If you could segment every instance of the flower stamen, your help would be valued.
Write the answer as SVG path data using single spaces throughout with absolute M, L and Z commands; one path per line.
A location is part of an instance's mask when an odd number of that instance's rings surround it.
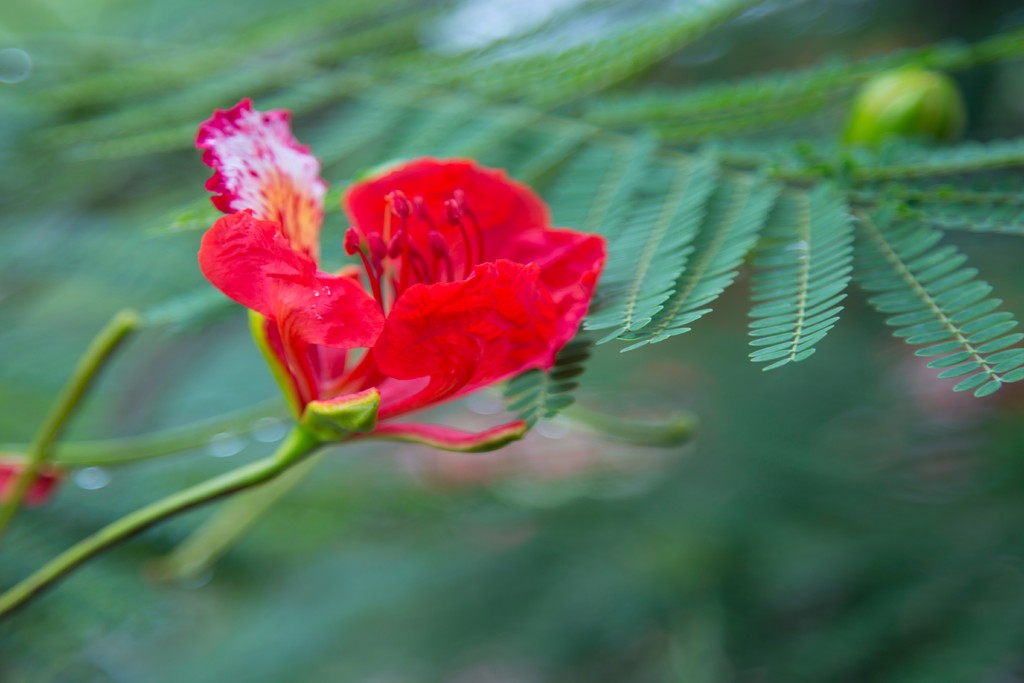
M 447 218 L 450 225 L 454 227 L 458 227 L 463 239 L 465 250 L 463 277 L 467 277 L 471 269 L 476 262 L 474 258 L 473 247 L 469 234 L 462 220 L 461 211 L 455 199 L 449 199 L 444 202 Z
M 367 253 L 372 257 L 373 253 L 370 243 L 369 238 L 364 242 L 355 228 L 349 228 L 346 232 L 344 240 L 345 251 L 349 256 L 358 254 L 362 262 L 375 299 L 381 307 L 382 310 L 386 310 L 381 285 L 381 273 L 375 269 Z M 380 263 L 379 258 L 373 260 L 379 267 Z M 374 235 L 380 241 L 379 235 Z
M 453 193 L 454 200 L 457 204 L 461 214 L 468 218 L 475 237 L 477 241 L 477 263 L 482 263 L 486 260 L 485 255 L 483 233 L 475 214 L 468 205 L 465 196 L 465 192 L 461 189 L 455 189 Z
M 447 244 L 440 232 L 435 229 L 428 232 L 428 244 L 436 260 L 442 262 L 445 267 L 448 282 L 455 282 L 454 271 Z

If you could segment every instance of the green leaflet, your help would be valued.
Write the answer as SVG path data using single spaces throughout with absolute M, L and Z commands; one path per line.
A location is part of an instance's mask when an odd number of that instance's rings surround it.
M 581 231 L 602 234 L 612 240 L 615 236 L 615 231 L 623 227 L 629 205 L 628 200 L 635 188 L 645 179 L 644 175 L 653 151 L 653 142 L 643 138 L 612 138 L 587 146 L 567 162 L 558 180 L 547 194 L 556 224 L 569 226 Z
M 600 40 L 582 43 L 561 51 L 549 52 L 495 62 L 469 63 L 465 68 L 443 76 L 440 80 L 476 90 L 490 97 L 505 98 L 514 93 L 534 104 L 549 106 L 571 100 L 585 94 L 602 90 L 643 71 L 747 9 L 757 4 L 759 0 L 720 0 L 695 5 L 688 11 L 675 12 L 666 16 L 655 16 L 623 31 L 615 32 Z
M 927 365 L 941 370 L 939 378 L 960 377 L 954 391 L 974 390 L 976 396 L 986 396 L 1004 385 L 1024 378 L 1024 348 L 1010 348 L 1022 340 L 1019 334 L 1009 334 L 1018 324 L 1010 312 L 994 312 L 1002 301 L 990 297 L 992 287 L 976 278 L 977 270 L 962 267 L 964 261 L 955 248 L 937 245 L 940 233 L 920 224 L 894 222 L 894 212 L 888 208 L 875 216 L 860 214 L 862 239 L 858 242 L 858 282 L 871 294 L 870 303 L 889 318 L 887 322 L 896 328 L 894 334 L 915 345 L 926 345 L 917 355 L 937 356 Z
M 571 393 L 577 386 L 577 379 L 585 370 L 584 365 L 591 353 L 592 342 L 581 337 L 568 342 L 559 353 L 551 370 L 547 372 L 537 369 L 528 371 L 510 380 L 505 387 L 505 396 L 508 410 L 517 414 L 517 419 L 524 420 L 531 428 L 540 418 L 550 418 L 573 403 L 574 399 Z
M 1024 192 L 1010 183 L 963 179 L 955 185 L 930 182 L 886 183 L 857 195 L 864 200 L 881 203 L 887 199 L 899 201 L 906 209 L 901 213 L 906 217 L 943 230 L 952 230 L 1012 234 L 1024 234 Z
M 806 116 L 849 96 L 855 88 L 878 72 L 913 64 L 938 69 L 957 68 L 1009 57 L 1024 51 L 1024 41 L 1006 36 L 999 36 L 972 46 L 953 45 L 902 51 L 855 61 L 833 61 L 801 70 L 754 77 L 733 82 L 680 90 L 651 90 L 642 94 L 607 97 L 588 104 L 586 118 L 596 124 L 605 126 L 656 125 L 661 137 L 668 139 L 696 139 L 715 133 L 729 134 Z
M 843 192 L 829 184 L 822 184 L 807 192 L 793 192 L 783 195 L 765 230 L 765 244 L 756 257 L 754 263 L 750 332 L 755 350 L 749 355 L 753 361 L 770 363 L 763 369 L 768 370 L 805 359 L 815 352 L 816 345 L 833 327 L 842 308 L 839 304 L 845 297 L 852 267 L 852 220 L 847 210 Z
M 587 319 L 586 327 L 593 330 L 616 328 L 599 343 L 642 328 L 661 310 L 663 302 L 673 293 L 673 286 L 685 268 L 692 249 L 691 244 L 705 215 L 707 201 L 717 184 L 719 175 L 717 163 L 712 157 L 699 157 L 693 160 L 678 158 L 654 160 L 645 173 L 645 182 L 636 188 L 622 217 L 623 226 L 609 229 L 616 237 L 609 245 L 609 260 L 602 278 L 603 307 Z
M 753 246 L 777 196 L 777 187 L 757 177 L 729 178 L 719 185 L 710 199 L 705 218 L 696 237 L 687 263 L 661 308 L 649 324 L 639 330 L 624 334 L 622 338 L 636 342 L 623 350 L 630 350 L 689 331 L 690 325 L 711 310 L 707 306 L 719 297 L 735 279 L 742 261 Z
M 963 173 L 974 173 L 1024 165 L 1024 139 L 1017 138 L 984 143 L 970 142 L 951 147 L 938 149 L 911 145 L 894 144 L 872 163 L 860 165 L 852 171 L 852 178 L 855 182 L 862 183 L 947 176 Z

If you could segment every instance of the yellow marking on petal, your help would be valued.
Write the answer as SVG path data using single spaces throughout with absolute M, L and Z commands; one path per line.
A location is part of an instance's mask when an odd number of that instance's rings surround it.
M 308 254 L 315 260 L 319 261 L 319 234 L 323 215 L 321 207 L 309 194 L 302 192 L 296 187 L 292 178 L 279 172 L 275 171 L 261 190 L 267 220 L 274 220 L 281 224 L 283 233 L 294 249 Z

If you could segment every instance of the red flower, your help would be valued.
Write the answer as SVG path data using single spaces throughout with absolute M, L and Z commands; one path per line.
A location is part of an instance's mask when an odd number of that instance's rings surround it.
M 259 314 L 255 331 L 273 358 L 298 411 L 313 401 L 343 401 L 351 395 L 372 390 L 380 391 L 379 419 L 386 419 L 466 394 L 533 368 L 550 368 L 558 351 L 573 337 L 586 312 L 606 256 L 603 237 L 550 227 L 547 205 L 526 186 L 468 160 L 417 159 L 350 186 L 343 201 L 352 226 L 345 237 L 345 251 L 360 258 L 362 269 L 350 267 L 334 275 L 318 269 L 318 239 L 324 191 L 317 160 L 290 136 L 287 112 L 256 113 L 246 99 L 229 111 L 219 111 L 200 127 L 196 144 L 215 173 L 206 186 L 219 193 L 214 205 L 228 213 L 205 234 L 198 259 L 203 273 L 220 291 Z M 378 435 L 405 438 L 411 434 L 436 442 L 465 437 L 437 427 L 385 425 L 376 429 Z
M 38 473 L 28 490 L 25 497 L 25 503 L 29 505 L 41 505 L 47 502 L 53 494 L 61 477 L 61 472 L 54 466 L 44 466 Z M 0 455 L 0 500 L 4 500 L 15 481 L 24 468 L 24 460 L 18 456 Z

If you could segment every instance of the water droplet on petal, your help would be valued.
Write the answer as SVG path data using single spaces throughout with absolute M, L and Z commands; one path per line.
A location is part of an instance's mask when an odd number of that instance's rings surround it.
M 252 437 L 257 441 L 264 443 L 271 443 L 279 441 L 283 438 L 286 432 L 286 427 L 283 421 L 277 418 L 271 417 L 263 417 L 254 422 L 252 429 Z
M 320 291 L 315 289 L 314 288 L 313 295 L 315 297 L 319 297 L 320 295 Z
M 30 55 L 23 50 L 16 48 L 7 48 L 5 49 L 0 49 L 0 82 L 9 83 L 17 83 L 26 79 L 30 74 L 32 65 Z
M 104 469 L 97 467 L 85 467 L 75 472 L 73 479 L 74 483 L 81 488 L 87 490 L 98 490 L 108 485 L 111 480 L 110 474 Z
M 234 455 L 241 451 L 244 445 L 243 440 L 238 436 L 229 432 L 223 432 L 211 437 L 207 445 L 207 451 L 211 456 L 223 458 Z

